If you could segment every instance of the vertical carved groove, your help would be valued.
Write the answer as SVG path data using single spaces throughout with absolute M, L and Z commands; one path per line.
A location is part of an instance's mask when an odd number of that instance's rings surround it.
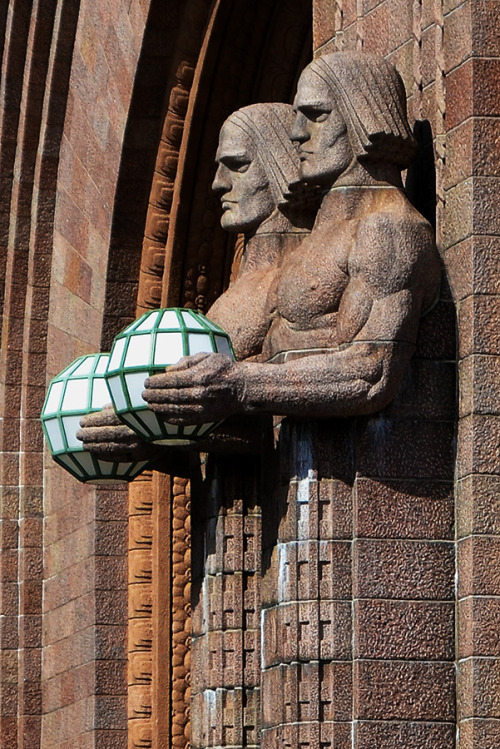
M 171 720 L 172 732 L 172 749 L 184 749 L 188 744 L 190 737 L 189 712 L 190 692 L 191 605 L 191 530 L 190 483 L 185 479 L 175 478 L 173 482 L 172 495 L 172 592 L 171 605 L 172 627 Z
M 422 90 L 423 86 L 422 73 L 422 0 L 414 0 L 413 5 L 413 31 L 414 43 L 413 66 L 413 89 L 411 94 L 413 99 L 413 119 L 422 119 Z
M 174 80 L 170 93 L 156 162 L 143 242 L 137 307 L 139 315 L 145 310 L 160 306 L 161 302 L 162 282 L 165 258 L 165 245 L 169 230 L 171 209 L 180 151 L 189 98 L 196 64 L 199 54 L 206 22 L 208 0 L 192 0 L 186 9 L 183 27 L 180 33 L 173 65 Z
M 437 131 L 435 135 L 436 175 L 436 197 L 437 201 L 436 210 L 437 241 L 438 247 L 442 245 L 442 237 L 445 202 L 444 175 L 446 151 L 445 121 L 446 113 L 446 85 L 444 51 L 444 17 L 443 0 L 436 2 L 436 22 L 437 26 L 436 51 L 436 97 L 437 119 Z
M 152 584 L 152 521 L 153 499 L 150 474 L 145 474 L 137 479 L 129 488 L 129 540 L 128 549 L 129 569 L 128 588 L 129 592 L 128 663 L 128 701 L 129 749 L 151 749 L 153 745 L 151 721 L 152 711 L 152 654 L 153 636 L 152 615 L 153 607 Z

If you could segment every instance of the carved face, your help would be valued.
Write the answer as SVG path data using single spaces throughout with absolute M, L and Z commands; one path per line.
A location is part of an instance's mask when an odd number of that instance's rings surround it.
M 257 153 L 255 145 L 250 136 L 239 127 L 230 121 L 225 123 L 220 133 L 219 144 L 216 156 L 218 167 L 212 188 L 221 199 L 223 213 L 220 224 L 228 231 L 248 232 L 258 227 L 273 211 L 276 205 L 271 185 Z
M 325 186 L 331 184 L 347 169 L 353 158 L 353 152 L 349 141 L 347 125 L 335 101 L 335 94 L 325 81 L 307 67 L 299 79 L 294 105 L 296 120 L 291 133 L 292 140 L 298 143 L 299 149 L 301 176 L 306 182 Z

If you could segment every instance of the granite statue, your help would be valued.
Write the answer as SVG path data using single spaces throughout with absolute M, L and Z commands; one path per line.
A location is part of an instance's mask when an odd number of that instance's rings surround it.
M 152 410 L 180 423 L 206 422 L 238 415 L 269 414 L 303 418 L 348 417 L 378 412 L 395 396 L 415 347 L 420 317 L 434 304 L 438 294 L 440 266 L 431 226 L 411 205 L 402 186 L 401 173 L 412 161 L 416 147 L 407 121 L 404 85 L 394 67 L 381 58 L 357 53 L 332 53 L 314 60 L 301 74 L 294 103 L 295 119 L 291 136 L 298 146 L 301 182 L 322 190 L 322 201 L 311 233 L 282 254 L 259 254 L 257 275 L 240 276 L 237 301 L 229 317 L 221 316 L 221 321 L 233 336 L 240 360 L 235 362 L 222 354 L 198 354 L 147 380 L 144 397 Z M 250 204 L 262 218 L 272 205 L 263 171 L 260 177 L 248 152 L 228 158 L 219 146 L 219 166 L 214 185 L 222 200 L 224 226 L 228 229 Z M 226 308 L 223 296 L 213 311 Z M 233 140 L 228 128 L 222 143 Z M 242 175 L 245 179 L 245 190 L 237 187 Z
M 298 153 L 290 138 L 295 117 L 291 106 L 282 103 L 251 104 L 232 114 L 222 126 L 216 158 L 217 168 L 213 188 L 220 197 L 223 211 L 222 224 L 227 231 L 245 233 L 245 248 L 235 279 L 209 310 L 208 316 L 223 327 L 230 335 L 238 360 L 257 361 L 262 358 L 262 346 L 269 329 L 272 313 L 271 304 L 283 257 L 300 244 L 312 227 L 315 204 L 296 189 L 300 181 Z M 156 456 L 162 459 L 162 468 L 168 469 L 168 452 L 165 448 L 143 442 L 137 434 L 119 420 L 110 406 L 84 418 L 79 436 L 88 448 L 104 457 Z M 208 440 L 196 443 L 196 450 L 246 450 L 255 433 L 253 426 L 249 430 L 250 438 L 240 426 L 232 432 L 226 425 Z M 185 468 L 176 449 L 175 468 L 177 473 Z M 186 359 L 174 366 L 176 372 L 184 371 Z M 204 359 L 203 355 L 189 358 L 190 365 Z

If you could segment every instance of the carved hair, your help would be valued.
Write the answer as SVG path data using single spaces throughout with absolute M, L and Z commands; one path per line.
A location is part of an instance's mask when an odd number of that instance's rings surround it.
M 410 164 L 415 154 L 416 144 L 407 121 L 406 96 L 403 82 L 393 65 L 381 58 L 369 54 L 346 52 L 338 52 L 325 55 L 316 59 L 309 65 L 309 69 L 324 81 L 333 92 L 348 127 L 351 144 L 359 160 L 363 161 L 377 161 L 381 160 L 395 164 L 404 169 Z
M 229 117 L 227 121 L 238 127 L 247 134 L 256 147 L 256 151 L 268 178 L 278 206 L 284 205 L 291 197 L 289 186 L 298 182 L 300 178 L 299 167 L 299 160 L 296 148 L 292 143 L 290 135 L 294 120 L 293 108 L 289 105 L 281 103 L 265 103 L 251 105 L 238 110 Z

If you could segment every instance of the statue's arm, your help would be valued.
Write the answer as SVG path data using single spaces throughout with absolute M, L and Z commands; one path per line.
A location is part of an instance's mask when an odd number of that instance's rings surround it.
M 337 333 L 340 350 L 332 353 L 305 357 L 280 366 L 264 365 L 251 376 L 248 368 L 242 389 L 242 404 L 246 412 L 266 410 L 270 405 L 274 412 L 287 415 L 344 416 L 371 413 L 379 410 L 392 400 L 401 382 L 415 347 L 421 314 L 435 297 L 439 286 L 440 268 L 431 227 L 417 215 L 411 218 L 382 213 L 371 216 L 360 224 L 348 266 L 349 282 L 342 297 L 337 318 Z
M 273 414 L 318 418 L 372 413 L 384 407 L 395 395 L 414 349 L 424 300 L 437 282 L 437 260 L 430 231 L 423 222 L 408 223 L 378 215 L 360 226 L 348 271 L 350 279 L 343 296 L 338 313 L 339 350 L 318 355 L 308 355 L 283 364 L 264 364 L 253 362 L 233 362 L 219 355 L 210 355 L 186 361 L 183 367 L 150 378 L 144 397 L 155 411 L 185 423 L 239 414 Z

